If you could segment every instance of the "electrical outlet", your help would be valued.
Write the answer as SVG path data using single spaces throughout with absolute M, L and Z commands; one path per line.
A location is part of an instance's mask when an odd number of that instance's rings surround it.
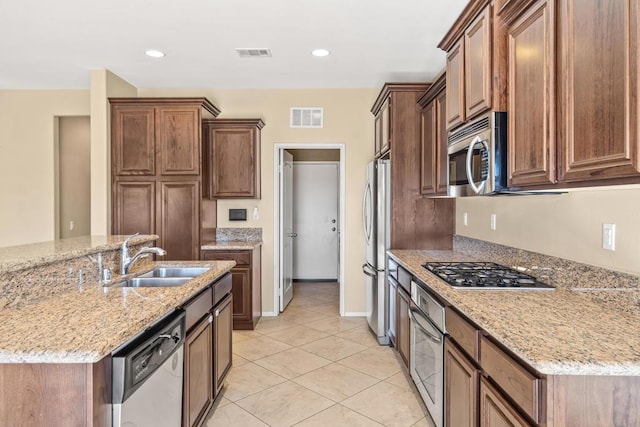
M 490 226 L 491 230 L 495 231 L 496 230 L 496 226 L 497 218 L 495 213 L 492 213 L 490 217 Z
M 615 224 L 603 224 L 602 229 L 602 245 L 603 249 L 608 250 L 615 251 Z
M 253 218 L 254 220 L 258 220 L 259 218 L 259 213 L 258 208 L 257 206 L 253 208 Z
M 469 213 L 465 212 L 463 214 L 463 224 L 464 226 L 468 226 L 468 214 Z
M 74 230 L 75 226 L 75 222 L 72 220 L 70 221 L 69 222 L 69 229 L 70 231 Z

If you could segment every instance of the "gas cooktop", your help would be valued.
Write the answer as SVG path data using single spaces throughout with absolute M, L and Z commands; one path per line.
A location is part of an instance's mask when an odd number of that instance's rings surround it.
M 534 277 L 505 266 L 489 262 L 431 262 L 423 265 L 424 268 L 436 275 L 453 287 L 457 289 L 502 289 L 553 290 L 554 287 L 539 281 Z

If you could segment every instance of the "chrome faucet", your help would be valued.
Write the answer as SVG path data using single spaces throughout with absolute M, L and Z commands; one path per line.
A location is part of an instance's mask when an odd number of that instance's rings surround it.
M 126 238 L 122 245 L 121 252 L 121 274 L 123 275 L 128 274 L 129 270 L 131 266 L 137 259 L 153 254 L 160 256 L 166 255 L 166 251 L 164 249 L 157 247 L 147 247 L 143 248 L 133 256 L 129 256 L 129 252 L 128 243 L 130 239 L 134 237 L 139 235 L 139 232 Z

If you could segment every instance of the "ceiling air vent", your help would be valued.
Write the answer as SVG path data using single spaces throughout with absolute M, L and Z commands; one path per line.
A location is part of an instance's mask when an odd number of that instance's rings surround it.
M 236 51 L 240 57 L 272 57 L 270 49 L 266 48 L 236 48 Z
M 290 123 L 290 128 L 323 128 L 323 108 L 307 108 L 295 107 L 290 110 L 291 114 Z

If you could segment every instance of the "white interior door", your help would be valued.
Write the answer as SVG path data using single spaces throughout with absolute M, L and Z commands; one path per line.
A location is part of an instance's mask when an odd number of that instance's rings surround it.
M 294 250 L 294 257 L 293 278 L 303 280 L 338 280 L 339 241 L 338 206 L 338 200 L 339 162 L 295 162 L 293 168 L 294 181 L 293 194 L 293 213 L 294 217 L 293 230 L 296 235 Z
M 294 180 L 293 169 L 293 156 L 288 152 L 284 150 L 280 150 L 280 229 L 281 233 L 280 256 L 280 311 L 283 311 L 293 298 L 293 250 L 294 246 L 293 242 L 295 236 L 293 226 L 293 184 Z

